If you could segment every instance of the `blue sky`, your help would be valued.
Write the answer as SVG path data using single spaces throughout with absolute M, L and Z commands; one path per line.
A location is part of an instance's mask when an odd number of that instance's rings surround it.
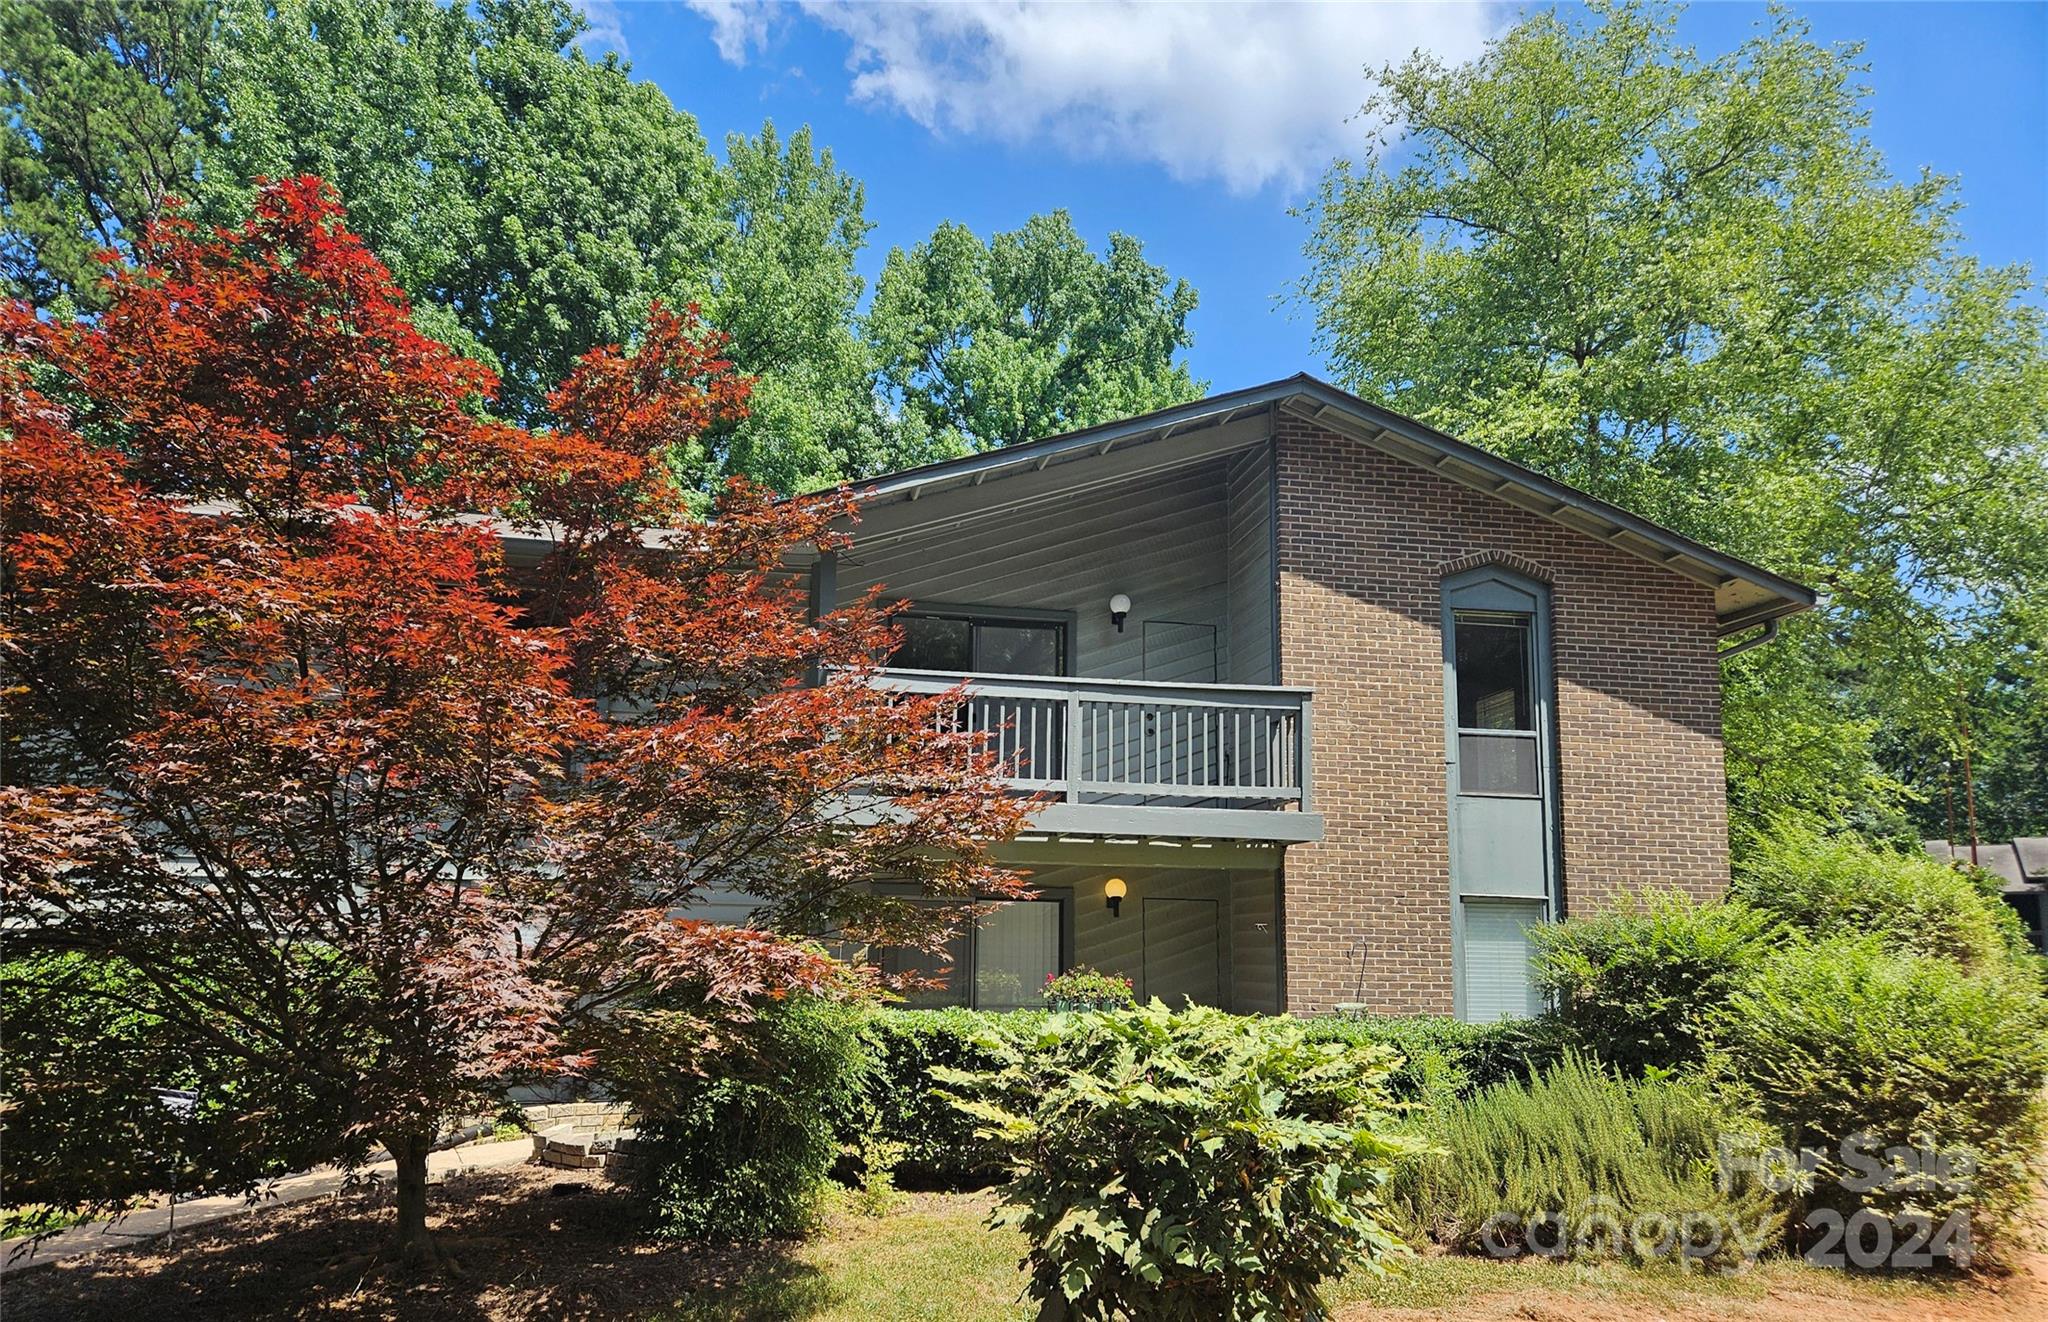
M 785 131 L 806 123 L 867 188 L 867 217 L 876 224 L 861 266 L 871 281 L 890 247 L 916 243 L 947 219 L 985 234 L 1062 205 L 1095 245 L 1119 228 L 1143 240 L 1149 257 L 1200 291 L 1190 364 L 1219 390 L 1322 367 L 1306 319 L 1275 299 L 1300 274 L 1304 223 L 1290 215 L 1331 155 L 1362 130 L 1344 120 L 1365 94 L 1362 70 L 1421 45 L 1452 61 L 1467 56 L 1520 7 L 1467 5 L 1017 7 L 902 3 L 854 8 L 818 2 L 765 5 L 722 0 L 585 1 L 596 28 L 591 45 L 618 47 L 716 142 L 771 118 Z M 1924 166 L 1958 177 L 1967 245 L 1988 261 L 2031 263 L 2038 283 L 2048 268 L 2048 3 L 1827 3 L 1794 5 L 1822 42 L 1864 42 L 1873 138 L 1894 173 L 1909 177 Z M 1732 49 L 1766 16 L 1760 4 L 1707 2 L 1684 13 L 1680 33 L 1704 53 Z

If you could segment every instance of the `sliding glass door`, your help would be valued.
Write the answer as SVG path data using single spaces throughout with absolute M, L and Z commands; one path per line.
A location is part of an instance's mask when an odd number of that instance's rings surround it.
M 945 977 L 945 987 L 909 994 L 905 1003 L 913 1007 L 964 1006 L 987 1010 L 1004 1010 L 1038 1006 L 1046 979 L 1062 970 L 1067 941 L 1065 896 L 1032 900 L 994 902 L 975 923 L 961 927 L 942 957 L 898 948 L 880 952 L 879 963 L 885 973 Z
M 908 611 L 896 619 L 904 639 L 890 660 L 891 667 L 961 674 L 1056 676 L 1066 673 L 1066 627 L 1061 620 L 1022 619 L 966 613 L 951 613 L 936 609 Z

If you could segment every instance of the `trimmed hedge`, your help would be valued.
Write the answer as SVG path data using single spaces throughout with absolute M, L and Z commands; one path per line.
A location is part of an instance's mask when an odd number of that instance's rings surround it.
M 1702 903 L 1683 894 L 1625 895 L 1610 909 L 1532 929 L 1537 981 L 1557 1007 L 1544 1021 L 1546 1036 L 1630 1073 L 1695 1066 L 1704 1058 L 1704 1021 L 1767 952 L 1777 923 L 1773 915 L 1741 903 Z
M 887 1010 L 875 1016 L 867 1031 L 877 1060 L 858 1109 L 869 1134 L 904 1146 L 905 1157 L 897 1169 L 898 1181 L 912 1187 L 962 1188 L 984 1186 L 1001 1178 L 1003 1165 L 997 1149 L 975 1135 L 975 1125 L 935 1089 L 930 1072 L 935 1067 L 980 1071 L 994 1066 L 996 1056 L 976 1040 L 1036 1033 L 1046 1014 L 1036 1010 L 995 1014 L 952 1008 L 933 1010 Z M 1399 1052 L 1402 1060 L 1388 1082 L 1395 1099 L 1404 1102 L 1429 1102 L 1463 1096 L 1494 1083 L 1523 1078 L 1552 1055 L 1525 1020 L 1473 1025 L 1448 1019 L 1419 1016 L 1319 1018 L 1297 1021 L 1309 1041 L 1390 1046 Z
M 1980 971 L 2008 964 L 2030 951 L 2017 913 L 1998 897 L 1996 880 L 1987 873 L 1969 873 L 1922 854 L 1878 849 L 1849 834 L 1825 835 L 1799 825 L 1779 824 L 1756 840 L 1736 867 L 1731 896 L 1816 939 L 1870 934 L 1895 952 L 1946 960 L 1966 969 Z
M 1388 1082 L 1397 1101 L 1436 1103 L 1465 1096 L 1494 1084 L 1523 1079 L 1556 1055 L 1534 1020 L 1509 1020 L 1480 1024 L 1430 1016 L 1368 1016 L 1317 1017 L 1303 1021 L 1310 1040 L 1383 1045 L 1397 1049 L 1403 1060 Z
M 994 1146 L 975 1136 L 976 1124 L 938 1092 L 930 1074 L 934 1067 L 981 1070 L 993 1067 L 997 1058 L 976 1040 L 1036 1025 L 1046 1012 L 1024 1010 L 995 1015 L 961 1008 L 928 1010 L 886 1009 L 875 1016 L 866 1029 L 876 1062 L 860 1101 L 860 1122 L 878 1139 L 903 1145 L 904 1156 L 896 1172 L 898 1182 L 910 1187 L 951 1188 L 983 1187 L 1001 1178 L 1004 1160 Z

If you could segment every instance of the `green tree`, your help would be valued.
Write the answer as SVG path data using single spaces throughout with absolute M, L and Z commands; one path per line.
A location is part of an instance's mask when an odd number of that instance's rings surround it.
M 1937 712 L 1927 728 L 1887 731 L 1880 745 L 1880 759 L 1918 792 L 1909 807 L 1912 834 L 1924 839 L 1951 839 L 1966 844 L 1971 837 L 1972 814 L 1979 841 L 2005 841 L 2018 837 L 2048 835 L 2048 673 L 2048 650 L 2036 642 L 2021 642 L 2001 651 L 1999 665 L 1976 690 L 1959 690 L 1945 726 Z
M 588 61 L 575 45 L 588 23 L 566 0 L 485 0 L 471 7 L 430 0 L 223 0 L 166 8 L 125 0 L 86 0 L 56 7 L 9 3 L 7 98 L 5 275 L 11 288 L 46 308 L 94 304 L 95 249 L 126 246 L 171 196 L 188 198 L 200 220 L 224 224 L 246 214 L 259 178 L 323 176 L 348 204 L 351 220 L 414 299 L 422 329 L 502 372 L 498 408 L 521 421 L 540 416 L 546 386 L 565 377 L 584 351 L 628 338 L 656 297 L 680 306 L 709 290 L 709 265 L 720 231 L 718 169 L 694 121 L 616 58 Z
M 1342 380 L 1358 391 L 1644 514 L 1825 588 L 1825 609 L 1792 624 L 1787 641 L 1729 664 L 1728 736 L 1737 807 L 1755 817 L 1794 809 L 1867 825 L 1897 827 L 1897 768 L 1877 764 L 1871 736 L 1952 729 L 1957 692 L 1980 693 L 2027 629 L 2028 605 L 2048 593 L 2047 351 L 2027 269 L 1988 267 L 1962 253 L 1952 181 L 1931 174 L 1897 182 L 1867 138 L 1857 47 L 1821 47 L 1783 11 L 1733 53 L 1706 59 L 1674 41 L 1675 10 L 1604 2 L 1583 15 L 1533 14 L 1459 69 L 1420 56 L 1378 75 L 1365 117 L 1387 128 L 1328 171 L 1309 213 L 1308 272 L 1297 289 Z
M 629 339 L 652 303 L 700 304 L 738 366 L 757 380 L 748 418 L 710 429 L 673 458 L 679 476 L 703 492 L 740 473 L 789 493 L 1181 401 L 1201 390 L 1172 359 L 1185 345 L 1194 292 L 1144 260 L 1137 241 L 1118 235 L 1099 259 L 1058 213 L 986 245 L 948 226 L 911 254 L 895 254 L 872 320 L 858 316 L 866 286 L 854 267 L 869 231 L 863 187 L 804 131 L 731 136 L 717 162 L 692 118 L 613 55 L 593 62 L 576 49 L 586 21 L 567 0 L 186 0 L 170 9 L 136 0 L 0 1 L 0 33 L 7 37 L 0 280 L 56 313 L 94 305 L 98 248 L 122 248 L 177 195 L 205 222 L 230 222 L 246 213 L 258 179 L 317 174 L 335 186 L 359 231 L 410 296 L 420 330 L 502 373 L 496 409 L 523 423 L 544 417 L 544 391 L 592 347 Z
M 815 149 L 807 126 L 783 141 L 770 121 L 756 136 L 729 135 L 720 180 L 721 222 L 706 316 L 732 337 L 727 351 L 758 379 L 746 419 L 705 438 L 707 450 L 686 459 L 698 484 L 732 473 L 744 473 L 783 491 L 804 491 L 890 466 L 878 453 L 879 425 L 867 349 L 857 332 L 856 310 L 865 286 L 853 265 L 872 225 L 864 217 L 864 186 L 837 168 L 831 151 Z
M 420 307 L 426 330 L 490 361 L 503 375 L 498 407 L 523 421 L 539 415 L 546 387 L 567 375 L 582 352 L 629 337 L 656 296 L 677 306 L 704 292 L 717 228 L 717 169 L 696 123 L 613 55 L 588 61 L 574 44 L 588 25 L 564 0 L 486 0 L 472 8 L 417 0 L 231 0 L 219 42 L 225 134 L 205 155 L 200 197 L 208 216 L 242 214 L 255 178 L 318 174 L 338 188 L 351 218 Z
M 901 409 L 894 457 L 915 461 L 1016 443 L 1188 401 L 1206 390 L 1174 356 L 1192 342 L 1186 323 L 1198 300 L 1193 288 L 1145 259 L 1140 241 L 1114 232 L 1103 255 L 1092 253 L 1064 210 L 1032 217 L 1022 228 L 982 241 L 962 225 L 943 223 L 927 242 L 888 255 L 866 323 L 883 390 Z
M 176 0 L 143 6 L 111 0 L 5 0 L 0 3 L 0 94 L 5 96 L 6 131 L 0 134 L 0 289 L 44 307 L 98 307 L 98 250 L 115 245 L 161 214 L 166 201 L 189 187 L 200 145 L 215 6 L 210 0 Z

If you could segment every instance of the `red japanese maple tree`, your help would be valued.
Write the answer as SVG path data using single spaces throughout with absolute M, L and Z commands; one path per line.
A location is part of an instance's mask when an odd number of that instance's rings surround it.
M 244 227 L 206 233 L 173 216 L 110 274 L 108 310 L 92 325 L 49 325 L 18 306 L 0 315 L 1 715 L 6 731 L 0 822 L 4 974 L 50 1003 L 110 1001 L 175 1049 L 220 1062 L 236 1081 L 213 1141 L 242 1147 L 251 1162 L 214 1161 L 213 1183 L 249 1184 L 266 1154 L 360 1162 L 379 1143 L 398 1160 L 399 1238 L 408 1252 L 425 1251 L 425 1157 L 439 1128 L 525 1079 L 599 1070 L 628 1037 L 602 1030 L 648 999 L 698 1008 L 697 1028 L 789 991 L 841 989 L 859 976 L 806 938 L 938 948 L 957 914 L 875 890 L 879 877 L 954 900 L 1025 892 L 987 853 L 1022 817 L 969 737 L 948 731 L 943 700 L 901 701 L 867 682 L 892 628 L 874 600 L 813 619 L 789 559 L 843 544 L 851 506 L 842 494 L 787 502 L 735 485 L 697 522 L 663 457 L 709 425 L 743 411 L 749 384 L 694 315 L 655 308 L 637 346 L 593 351 L 551 397 L 556 426 L 528 432 L 487 416 L 491 374 L 414 331 L 403 297 L 317 179 L 270 184 Z M 712 889 L 757 897 L 756 927 L 726 928 L 671 916 Z M 140 1090 L 147 1078 L 65 1079 L 36 1086 Z

